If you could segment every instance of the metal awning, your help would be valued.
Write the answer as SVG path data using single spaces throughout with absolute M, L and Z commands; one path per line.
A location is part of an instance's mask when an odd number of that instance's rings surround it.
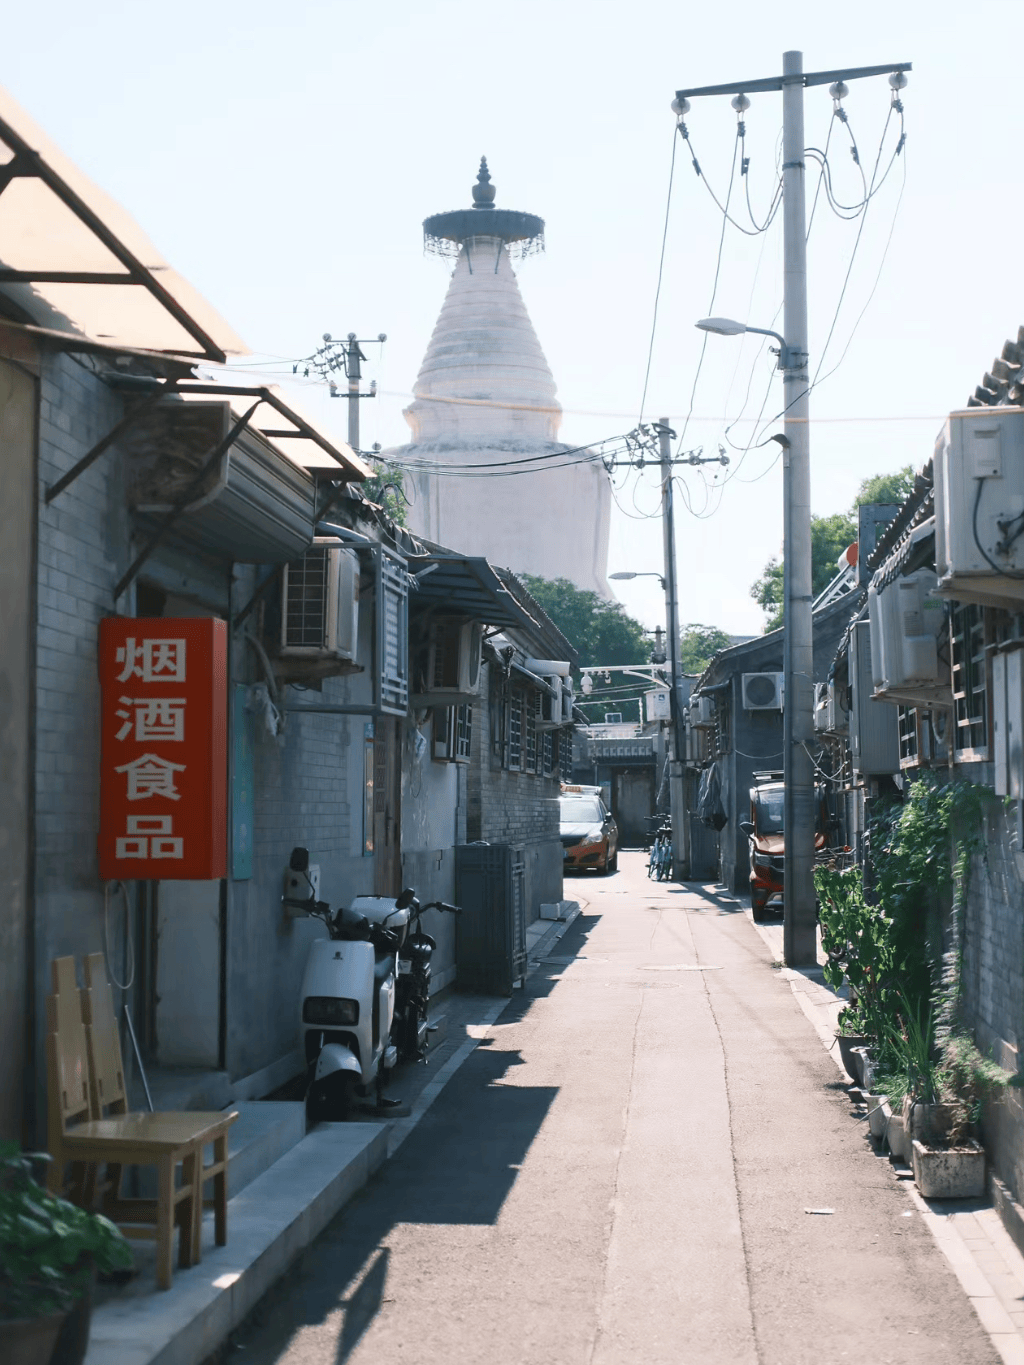
M 48 505 L 83 473 L 115 442 L 127 450 L 141 429 L 154 436 L 154 430 L 171 424 L 182 401 L 209 403 L 216 400 L 239 417 L 245 415 L 245 424 L 274 445 L 277 451 L 301 470 L 318 466 L 320 460 L 307 454 L 313 445 L 341 468 L 346 481 L 360 481 L 370 476 L 372 471 L 346 443 L 332 440 L 284 398 L 277 386 L 249 386 L 185 382 L 172 376 L 163 382 L 134 376 L 120 381 L 121 385 L 145 395 L 143 401 L 128 409 L 121 421 L 45 492 L 45 500 Z
M 0 291 L 31 322 L 56 331 L 76 333 L 87 339 L 223 362 L 228 353 L 248 354 L 247 348 L 214 309 L 166 262 L 127 212 L 83 175 L 4 90 L 0 89 Z
M 537 623 L 504 587 L 491 565 L 483 558 L 432 555 L 412 560 L 410 567 L 419 587 L 410 596 L 410 606 L 414 611 L 417 605 L 446 610 L 453 614 L 462 615 L 495 627 L 536 630 Z

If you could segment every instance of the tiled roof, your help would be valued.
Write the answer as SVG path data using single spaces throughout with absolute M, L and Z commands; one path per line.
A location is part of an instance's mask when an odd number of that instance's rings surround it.
M 994 360 L 990 370 L 985 373 L 981 383 L 967 401 L 969 407 L 1000 405 L 1024 405 L 1024 325 L 1018 329 L 1016 341 L 1006 340 L 1000 357 Z

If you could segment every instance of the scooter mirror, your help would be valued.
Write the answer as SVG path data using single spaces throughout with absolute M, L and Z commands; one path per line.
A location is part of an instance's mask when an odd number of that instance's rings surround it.
M 309 867 L 309 854 L 308 849 L 301 847 L 294 847 L 291 854 L 289 866 L 292 871 L 305 873 Z
M 415 889 L 408 887 L 402 890 L 396 901 L 396 909 L 403 910 L 411 906 L 416 897 Z

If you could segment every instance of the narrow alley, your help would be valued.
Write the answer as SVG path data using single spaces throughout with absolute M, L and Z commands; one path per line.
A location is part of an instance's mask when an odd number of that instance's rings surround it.
M 231 1358 L 247 1365 L 361 1365 L 382 1361 L 618 1365 L 685 1361 L 800 1365 L 803 1361 L 992 1362 L 999 1357 L 906 1190 L 854 1120 L 842 1079 L 739 901 L 706 888 L 647 882 L 642 854 L 629 853 L 615 877 L 566 883 L 584 911 L 512 1000 L 397 1153 L 336 1219 L 237 1333 Z

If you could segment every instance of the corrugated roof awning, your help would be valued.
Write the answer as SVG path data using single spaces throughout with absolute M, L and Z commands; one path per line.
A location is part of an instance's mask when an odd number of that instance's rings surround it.
M 413 609 L 419 604 L 466 616 L 494 627 L 537 630 L 537 623 L 504 587 L 491 565 L 483 558 L 432 555 L 412 561 L 419 589 L 410 596 L 410 604 Z
M 201 295 L 169 266 L 129 214 L 78 170 L 5 91 L 0 88 L 0 290 L 24 315 L 41 326 L 109 343 L 223 362 L 228 353 L 248 354 L 246 346 Z

